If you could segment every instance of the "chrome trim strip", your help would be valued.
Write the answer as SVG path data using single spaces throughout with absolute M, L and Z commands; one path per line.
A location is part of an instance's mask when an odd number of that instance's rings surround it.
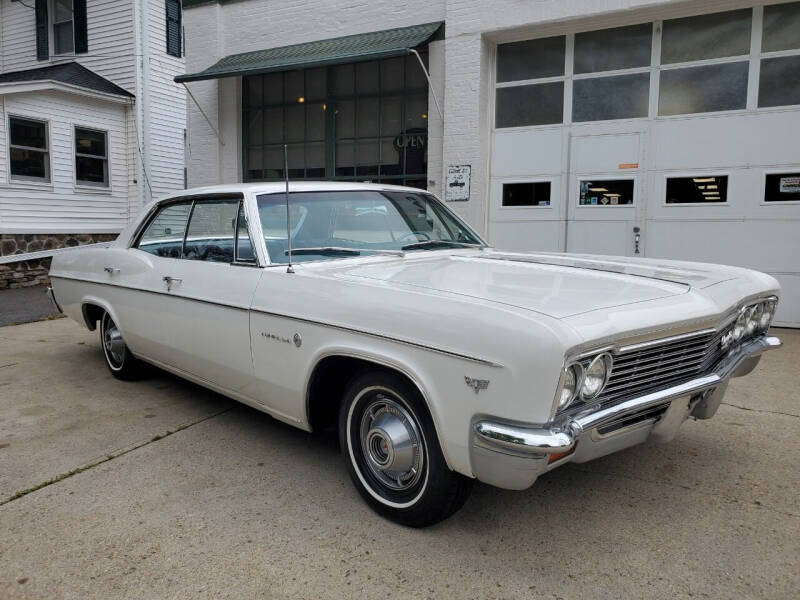
M 550 453 L 567 452 L 573 448 L 583 433 L 613 422 L 627 416 L 670 401 L 677 397 L 692 395 L 720 385 L 733 375 L 739 365 L 748 358 L 760 355 L 764 351 L 780 347 L 782 343 L 779 338 L 772 336 L 763 336 L 742 345 L 736 353 L 730 355 L 719 363 L 714 372 L 668 388 L 641 396 L 604 409 L 590 411 L 571 418 L 559 427 L 555 422 L 539 427 L 530 427 L 500 423 L 488 420 L 479 420 L 473 427 L 473 443 L 492 450 L 532 457 Z
M 653 339 L 655 340 L 648 341 L 621 347 L 616 350 L 616 354 L 623 354 L 634 351 L 641 350 L 646 348 L 693 338 L 716 333 L 718 329 L 714 328 L 708 328 L 697 331 L 668 337 Z
M 159 295 L 245 311 L 321 326 L 343 331 L 367 336 L 386 341 L 398 343 L 444 355 L 473 362 L 487 366 L 498 368 L 503 368 L 502 364 L 488 360 L 420 343 L 375 332 L 357 329 L 298 316 L 267 311 L 249 307 L 223 303 L 186 296 L 170 292 L 164 292 L 149 290 L 108 282 L 101 282 L 60 275 L 51 275 L 51 278 L 57 278 L 84 282 L 99 285 L 128 289 L 144 293 Z
M 47 288 L 46 292 L 49 298 L 55 306 L 59 313 L 63 314 L 63 311 L 57 301 L 55 297 L 54 291 L 52 287 L 47 287 Z

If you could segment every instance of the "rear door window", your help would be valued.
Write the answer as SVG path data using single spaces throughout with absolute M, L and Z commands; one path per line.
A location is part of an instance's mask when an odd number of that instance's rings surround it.
M 180 258 L 188 220 L 192 205 L 191 201 L 168 204 L 160 210 L 144 231 L 136 247 L 141 250 L 157 256 L 171 258 Z

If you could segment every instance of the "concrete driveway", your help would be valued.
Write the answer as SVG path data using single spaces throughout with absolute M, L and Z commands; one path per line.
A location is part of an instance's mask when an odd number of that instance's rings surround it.
M 332 434 L 310 435 L 281 424 L 260 413 L 164 373 L 138 383 L 119 382 L 108 375 L 96 337 L 67 319 L 0 328 L 0 598 L 457 598 L 796 598 L 800 587 L 800 375 L 800 331 L 778 330 L 787 347 L 767 355 L 753 376 L 732 382 L 725 404 L 712 421 L 687 422 L 672 445 L 639 447 L 583 465 L 568 465 L 545 476 L 526 492 L 508 492 L 478 484 L 463 510 L 446 522 L 425 530 L 404 529 L 378 517 L 365 506 L 352 488 Z

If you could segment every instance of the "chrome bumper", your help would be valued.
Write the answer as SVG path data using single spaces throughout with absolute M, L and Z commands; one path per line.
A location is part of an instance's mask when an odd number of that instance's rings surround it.
M 505 423 L 482 419 L 474 423 L 471 447 L 474 473 L 481 481 L 512 489 L 523 489 L 532 484 L 538 474 L 547 469 L 547 455 L 572 452 L 580 438 L 591 437 L 594 441 L 597 429 L 621 422 L 627 417 L 642 413 L 652 408 L 669 405 L 674 399 L 685 398 L 689 401 L 682 406 L 680 415 L 670 411 L 668 431 L 658 431 L 666 439 L 671 438 L 680 425 L 690 414 L 699 418 L 710 418 L 716 411 L 721 401 L 730 378 L 745 375 L 754 369 L 764 351 L 780 347 L 782 343 L 778 337 L 764 336 L 745 343 L 718 363 L 713 372 L 674 386 L 625 401 L 618 404 L 574 416 L 562 423 L 536 427 Z M 613 443 L 603 440 L 604 449 L 594 456 L 584 451 L 580 462 L 642 442 L 654 427 L 649 427 L 645 433 L 636 428 L 636 434 L 627 438 L 622 434 Z M 700 395 L 701 399 L 691 402 Z

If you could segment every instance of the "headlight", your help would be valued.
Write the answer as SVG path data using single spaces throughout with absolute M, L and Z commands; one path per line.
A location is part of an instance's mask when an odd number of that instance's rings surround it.
M 566 408 L 576 396 L 577 388 L 581 373 L 581 368 L 579 364 L 572 364 L 564 368 L 563 382 L 558 400 L 558 410 Z
M 745 330 L 747 322 L 747 312 L 745 308 L 744 310 L 740 311 L 735 323 L 733 330 L 733 335 L 734 341 L 739 341 L 743 337 Z
M 612 362 L 612 358 L 608 353 L 603 353 L 594 358 L 585 371 L 581 388 L 581 396 L 585 399 L 591 399 L 599 395 L 606 383 L 611 370 Z
M 745 328 L 745 334 L 749 336 L 753 334 L 758 329 L 763 309 L 763 303 L 759 303 L 747 309 L 747 320 Z
M 762 311 L 760 315 L 758 326 L 760 330 L 767 330 L 771 324 L 776 308 L 776 300 L 766 300 L 762 305 Z

